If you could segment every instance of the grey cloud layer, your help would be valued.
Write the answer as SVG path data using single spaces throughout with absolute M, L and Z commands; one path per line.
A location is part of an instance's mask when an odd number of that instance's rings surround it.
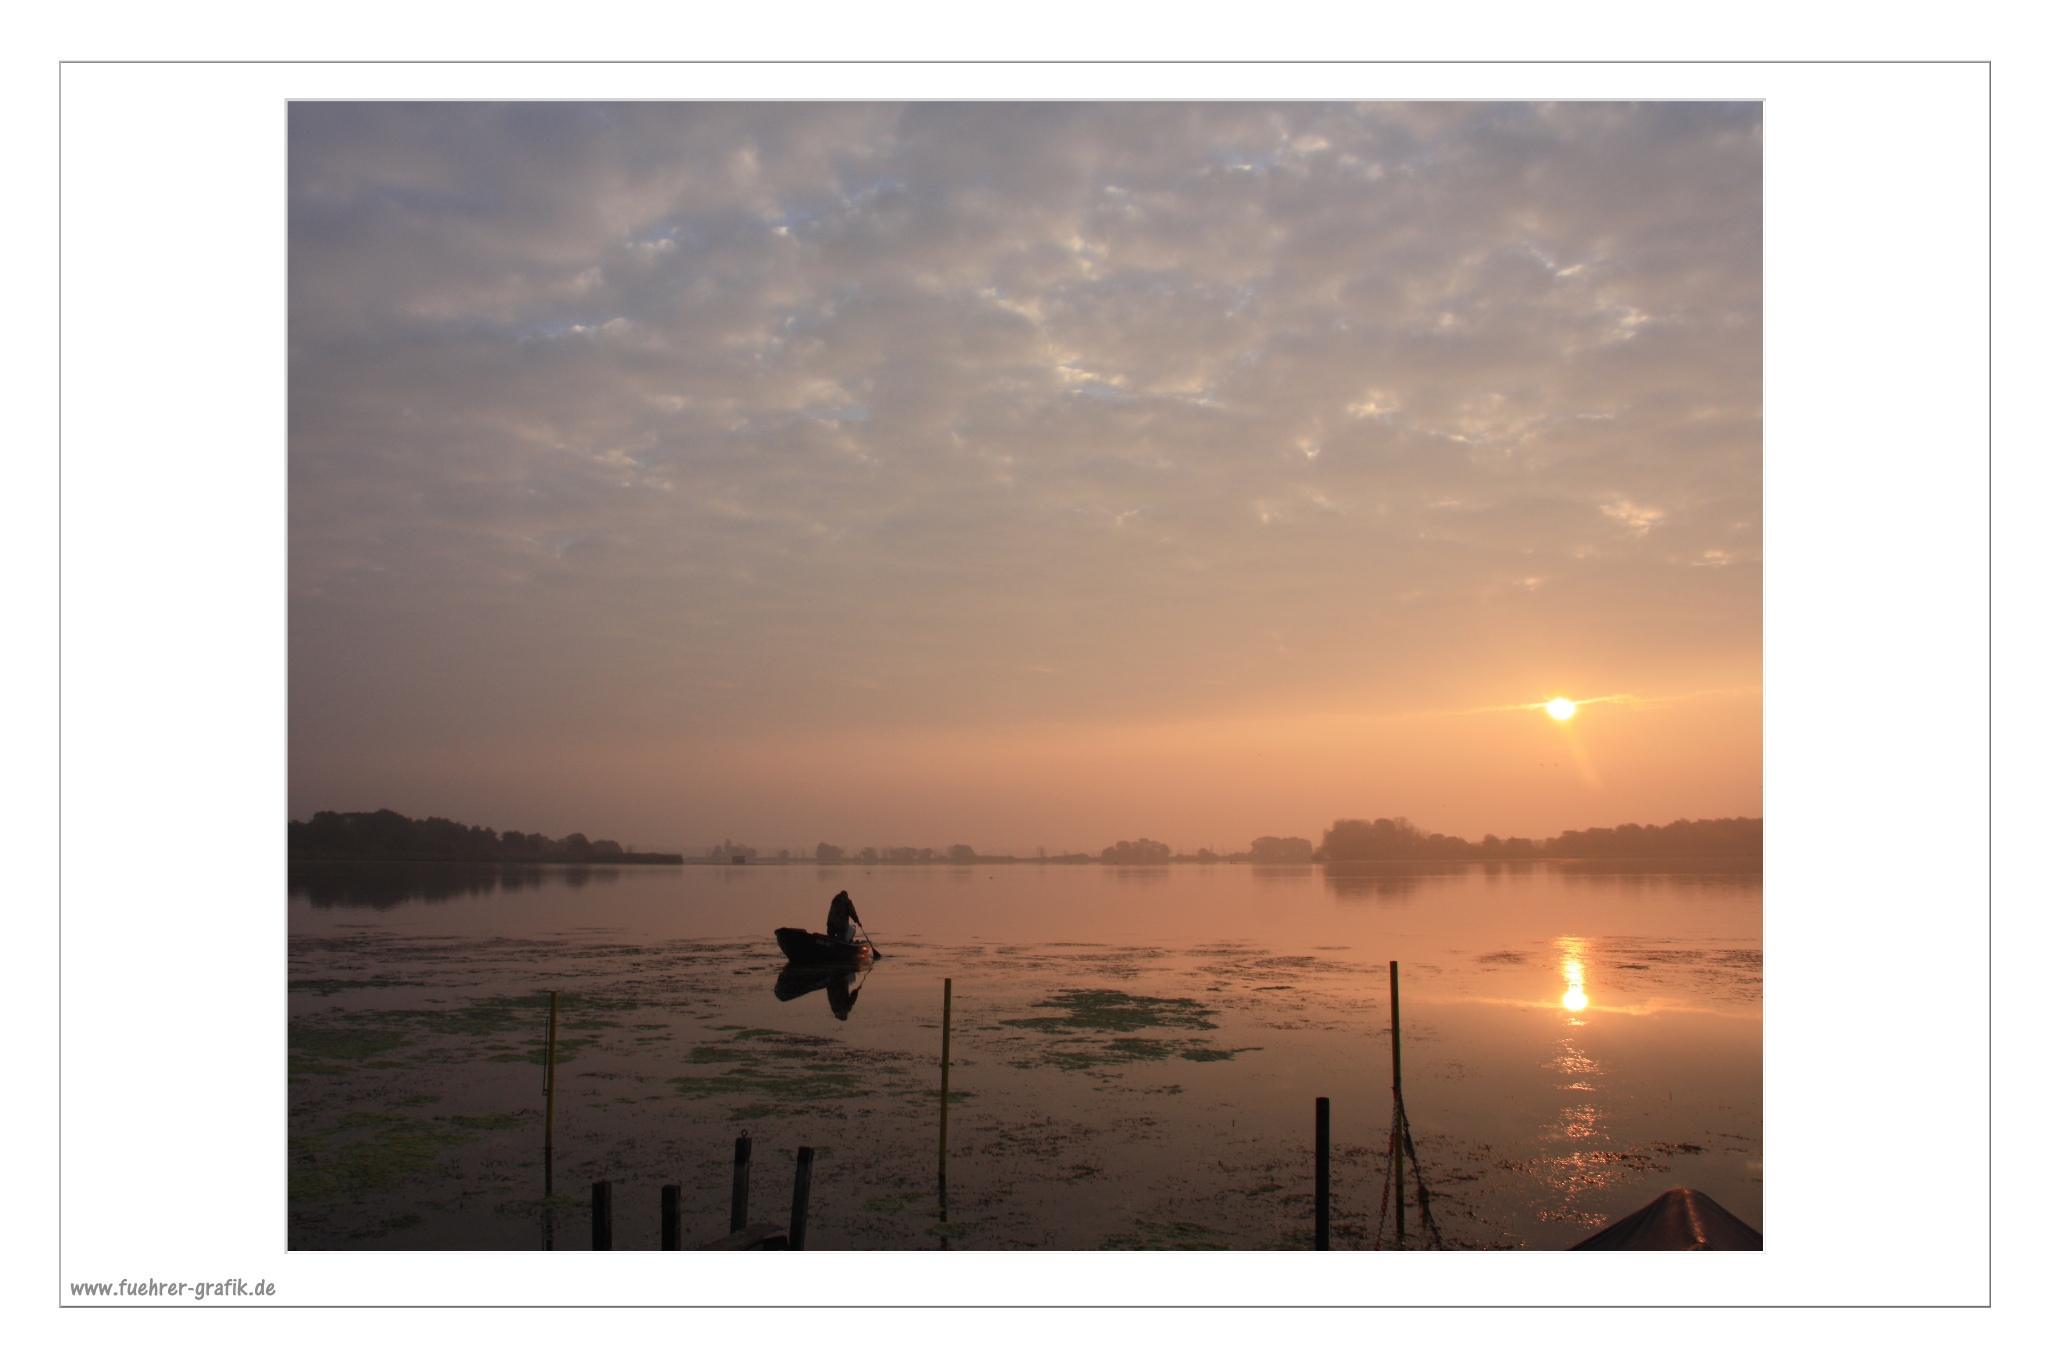
M 291 112 L 291 570 L 295 786 L 330 754 L 423 742 L 491 743 L 524 734 L 742 733 L 788 726 L 1120 717 L 1326 692 L 1342 676 L 1367 698 L 1569 640 L 1589 666 L 1666 668 L 1758 648 L 1761 142 L 1756 106 L 1370 106 L 298 105 Z

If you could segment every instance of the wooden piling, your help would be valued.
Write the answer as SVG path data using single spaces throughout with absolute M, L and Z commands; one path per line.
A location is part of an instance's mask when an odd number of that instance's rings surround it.
M 814 1149 L 808 1146 L 799 1146 L 797 1154 L 797 1166 L 791 1216 L 788 1232 L 788 1250 L 804 1250 L 807 1230 L 807 1215 L 814 1157 Z
M 744 1131 L 735 1139 L 734 1160 L 730 1204 L 729 1230 L 736 1233 L 748 1226 L 748 1212 L 751 1154 L 751 1137 Z
M 669 1184 L 662 1187 L 661 1196 L 661 1249 L 665 1251 L 676 1251 L 682 1249 L 681 1185 Z
M 596 1251 L 607 1251 L 612 1249 L 613 1234 L 612 1227 L 612 1189 L 610 1180 L 601 1180 L 593 1183 L 591 1192 L 592 1202 L 592 1249 Z
M 1326 1097 L 1318 1097 L 1315 1102 L 1315 1206 L 1314 1245 L 1317 1250 L 1330 1250 L 1330 1100 Z
M 553 1153 L 554 1141 L 556 1048 L 558 1025 L 558 993 L 550 990 L 548 1020 L 544 1056 L 544 1085 L 545 1107 L 544 1136 L 544 1196 L 551 1196 L 553 1192 Z
M 1401 1049 L 1398 974 L 1398 961 L 1389 961 L 1389 978 L 1392 1028 L 1392 1086 L 1394 1105 L 1395 1140 L 1393 1146 L 1392 1175 L 1395 1221 L 1395 1244 L 1398 1249 L 1403 1245 L 1405 1234 L 1405 1202 L 1401 1131 L 1406 1121 L 1402 1091 Z
M 952 981 L 945 977 L 942 1013 L 938 1180 L 942 1207 L 945 1200 L 947 1169 L 949 1111 L 950 1029 Z

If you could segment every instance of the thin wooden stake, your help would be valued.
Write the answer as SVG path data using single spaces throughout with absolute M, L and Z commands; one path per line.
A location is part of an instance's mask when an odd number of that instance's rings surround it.
M 558 993 L 550 990 L 548 1021 L 545 1047 L 544 1068 L 545 1119 L 544 1126 L 544 1196 L 553 1196 L 553 1170 L 556 1052 L 558 1012 Z
M 1394 1145 L 1392 1176 L 1395 1216 L 1396 1248 L 1403 1246 L 1405 1235 L 1405 1199 L 1401 1144 L 1397 1135 L 1405 1117 L 1402 1093 L 1401 1047 L 1398 976 L 1398 961 L 1389 961 L 1389 974 L 1392 1026 L 1392 1086 L 1394 1101 L 1394 1123 L 1397 1136 Z
M 808 1146 L 799 1146 L 797 1154 L 796 1177 L 788 1236 L 790 1250 L 804 1250 L 807 1228 L 807 1216 L 815 1149 Z
M 592 1184 L 592 1249 L 596 1251 L 607 1251 L 612 1249 L 612 1189 L 610 1180 L 600 1180 Z
M 1315 1102 L 1315 1208 L 1314 1245 L 1317 1250 L 1330 1250 L 1330 1100 L 1326 1097 L 1318 1097 Z
M 945 1216 L 944 1206 L 946 1194 L 949 1116 L 950 1030 L 952 983 L 950 978 L 944 978 L 942 1017 L 938 1176 L 941 1205 L 941 1221 Z
M 661 1249 L 665 1251 L 677 1251 L 682 1249 L 681 1185 L 669 1184 L 662 1187 L 661 1198 Z
M 729 1227 L 730 1232 L 738 1232 L 747 1226 L 748 1216 L 751 1150 L 751 1137 L 744 1131 L 735 1139 L 734 1160 L 731 1193 Z

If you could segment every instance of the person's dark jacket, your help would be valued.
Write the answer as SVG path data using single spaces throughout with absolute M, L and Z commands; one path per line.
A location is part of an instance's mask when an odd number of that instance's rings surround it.
M 861 923 L 850 896 L 842 889 L 834 898 L 829 909 L 826 933 L 830 937 L 841 942 L 854 942 L 852 926 Z

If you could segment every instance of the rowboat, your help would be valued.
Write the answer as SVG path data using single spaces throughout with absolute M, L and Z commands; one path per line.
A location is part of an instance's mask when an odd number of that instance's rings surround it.
M 1683 1250 L 1762 1250 L 1762 1235 L 1703 1193 L 1681 1187 L 1668 1190 L 1643 1208 L 1617 1220 L 1574 1246 L 1572 1250 L 1615 1250 L 1638 1251 Z
M 786 927 L 775 930 L 777 943 L 793 966 L 816 966 L 820 967 L 862 965 L 872 960 L 872 951 L 866 943 L 847 943 L 832 939 L 822 933 Z

